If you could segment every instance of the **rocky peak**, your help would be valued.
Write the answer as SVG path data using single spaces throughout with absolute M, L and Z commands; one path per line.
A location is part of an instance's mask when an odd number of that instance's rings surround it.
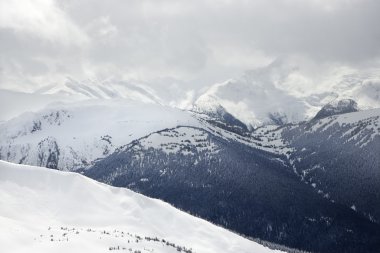
M 347 113 L 354 112 L 358 111 L 358 106 L 356 102 L 354 100 L 350 99 L 341 99 L 343 100 L 339 100 L 331 102 L 322 107 L 322 109 L 318 112 L 314 118 L 315 119 L 320 119 L 334 115 L 344 114 Z

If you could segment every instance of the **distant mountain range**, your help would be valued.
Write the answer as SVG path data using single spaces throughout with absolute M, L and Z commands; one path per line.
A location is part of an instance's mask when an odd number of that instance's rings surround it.
M 0 125 L 0 159 L 12 162 L 78 172 L 102 182 L 119 187 L 125 187 L 152 197 L 159 198 L 181 209 L 249 237 L 256 238 L 292 248 L 314 252 L 376 252 L 380 245 L 379 183 L 380 109 L 359 111 L 355 101 L 351 100 L 337 101 L 326 105 L 310 120 L 297 123 L 278 122 L 254 128 L 237 118 L 219 103 L 202 110 L 198 105 L 189 110 L 182 110 L 160 104 L 153 101 L 138 102 L 134 100 L 120 98 L 116 99 L 94 99 L 54 105 L 34 113 L 26 113 Z
M 313 118 L 324 105 L 346 99 L 352 99 L 358 103 L 359 108 L 363 109 L 380 108 L 380 77 L 377 72 L 342 74 L 336 77 L 326 85 L 316 85 L 316 87 L 298 87 L 298 81 L 293 79 L 299 78 L 296 69 L 283 70 L 281 65 L 276 65 L 275 63 L 264 68 L 248 72 L 241 77 L 225 81 L 212 86 L 198 97 L 194 103 L 195 108 L 199 108 L 204 111 L 211 110 L 217 106 L 222 106 L 235 117 L 253 128 L 263 125 L 272 124 L 278 124 L 295 123 Z
M 221 106 L 232 115 L 244 123 L 249 127 L 254 128 L 269 124 L 278 124 L 295 123 L 313 118 L 321 108 L 327 104 L 346 99 L 354 100 L 360 110 L 380 108 L 380 75 L 377 69 L 359 72 L 347 69 L 339 70 L 328 76 L 319 78 L 321 83 L 312 83 L 308 82 L 297 67 L 288 67 L 277 61 L 265 67 L 247 72 L 241 76 L 208 86 L 202 89 L 195 89 L 174 79 L 144 81 L 134 80 L 122 80 L 115 78 L 111 78 L 100 80 L 93 79 L 79 80 L 69 77 L 64 82 L 41 86 L 32 91 L 33 96 L 21 93 L 19 97 L 29 100 L 27 104 L 33 109 L 41 109 L 41 106 L 35 108 L 34 104 L 45 104 L 55 101 L 64 102 L 91 99 L 127 99 L 131 101 L 136 101 L 159 104 L 183 109 L 207 111 Z M 19 108 L 21 103 L 13 103 L 18 94 L 9 94 L 9 92 L 0 90 L 0 105 L 9 108 Z M 5 109 L 1 114 L 10 114 Z

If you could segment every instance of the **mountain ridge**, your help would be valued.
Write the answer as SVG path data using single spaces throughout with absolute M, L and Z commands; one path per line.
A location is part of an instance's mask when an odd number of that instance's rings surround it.
M 34 113 L 28 113 L 0 125 L 0 158 L 18 163 L 30 163 L 55 169 L 76 171 L 108 184 L 130 188 L 150 196 L 162 199 L 182 209 L 240 233 L 293 248 L 319 252 L 356 250 L 367 242 L 367 246 L 359 249 L 363 252 L 371 252 L 376 243 L 378 221 L 377 204 L 370 204 L 378 199 L 377 192 L 376 155 L 379 144 L 380 109 L 367 110 L 327 116 L 321 119 L 249 128 L 222 106 L 212 107 L 213 111 L 187 111 L 157 104 L 110 99 L 81 101 L 74 104 L 59 105 Z M 355 184 L 348 196 L 342 193 L 346 192 L 340 183 L 355 179 L 359 182 L 366 180 L 364 170 L 372 175 L 372 183 L 367 185 Z M 339 164 L 354 165 L 364 153 L 371 159 L 366 159 L 365 167 L 356 172 L 354 167 L 342 168 Z M 325 244 L 319 244 L 312 240 L 323 235 L 319 231 L 330 228 L 330 237 L 319 239 Z M 354 244 L 342 249 L 340 241 L 349 240 Z M 306 232 L 300 235 L 297 231 L 301 225 Z M 345 163 L 347 154 L 354 162 Z M 323 160 L 318 160 L 329 155 L 337 157 Z M 359 197 L 366 194 L 374 198 Z M 248 206 L 254 206 L 256 210 L 251 210 Z M 331 241 L 333 237 L 340 240 Z

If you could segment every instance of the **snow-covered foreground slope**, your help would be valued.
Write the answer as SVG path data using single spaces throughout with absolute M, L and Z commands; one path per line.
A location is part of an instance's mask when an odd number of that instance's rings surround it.
M 70 173 L 23 165 L 18 165 L 0 161 L 0 252 L 110 252 L 110 247 L 126 252 L 139 250 L 143 252 L 178 252 L 180 247 L 183 252 L 242 252 L 279 252 L 267 248 L 200 219 L 184 213 L 161 201 L 145 197 L 126 189 L 111 187 L 92 180 L 78 174 Z

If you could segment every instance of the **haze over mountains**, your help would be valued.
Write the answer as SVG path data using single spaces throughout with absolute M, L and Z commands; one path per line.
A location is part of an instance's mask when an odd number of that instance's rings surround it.
M 323 79 L 316 85 L 307 83 L 306 77 L 296 68 L 288 68 L 286 64 L 275 62 L 265 67 L 246 72 L 243 76 L 224 81 L 199 90 L 181 88 L 180 80 L 157 81 L 152 83 L 134 80 L 128 80 L 124 81 L 113 78 L 102 80 L 79 80 L 68 78 L 60 83 L 52 85 L 41 85 L 36 89 L 31 91 L 34 95 L 20 94 L 20 98 L 32 100 L 29 106 L 41 109 L 42 105 L 57 101 L 75 101 L 89 99 L 124 99 L 171 106 L 183 109 L 190 109 L 211 110 L 219 105 L 223 107 L 234 116 L 249 126 L 256 127 L 265 124 L 272 124 L 297 122 L 310 119 L 326 104 L 343 99 L 352 99 L 358 103 L 359 108 L 364 109 L 376 108 L 380 107 L 380 76 L 376 69 L 367 71 L 341 70 Z M 11 103 L 17 99 L 6 99 L 10 97 L 15 96 L 2 89 L 0 96 L 4 97 L 3 101 L 4 105 Z M 11 118 L 10 112 L 4 112 L 2 117 Z M 12 108 L 21 107 L 15 103 Z M 18 115 L 15 112 L 12 116 Z
M 174 252 L 195 253 L 212 252 L 367 253 L 380 253 L 380 29 L 380 1 L 372 0 L 232 0 L 219 1 L 85 0 L 38 0 L 18 1 L 0 0 L 0 252 L 99 252 L 122 251 L 135 253 Z

